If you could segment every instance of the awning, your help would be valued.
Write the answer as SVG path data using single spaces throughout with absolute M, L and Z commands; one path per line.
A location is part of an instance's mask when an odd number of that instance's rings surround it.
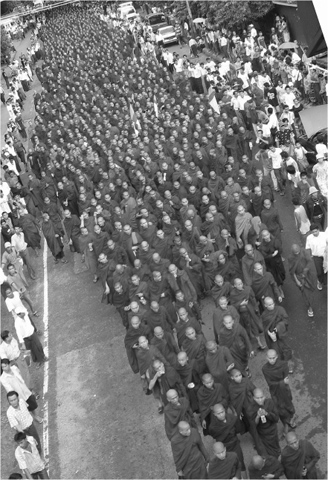
M 307 40 L 308 46 L 308 50 L 306 54 L 308 58 L 326 51 L 327 47 L 323 33 L 318 19 L 317 14 L 311 1 L 298 1 L 298 10 L 299 16 L 303 25 L 304 33 Z
M 327 127 L 328 124 L 327 119 L 327 105 L 319 105 L 321 106 L 316 106 L 305 109 L 299 112 L 306 134 L 309 137 L 321 130 Z

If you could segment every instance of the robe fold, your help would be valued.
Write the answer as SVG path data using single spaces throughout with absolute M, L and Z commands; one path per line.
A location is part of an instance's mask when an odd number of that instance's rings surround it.
M 227 367 L 234 363 L 233 358 L 228 348 L 223 346 L 218 346 L 216 353 L 207 352 L 205 360 L 207 367 L 209 371 L 213 377 L 215 382 L 221 383 L 228 392 L 229 385 L 229 378 L 227 370 Z
M 196 425 L 190 405 L 188 398 L 179 398 L 179 405 L 168 403 L 164 408 L 164 417 L 165 431 L 167 436 L 170 441 L 173 436 L 178 430 L 178 423 L 181 421 L 185 421 L 189 423 L 191 427 L 196 428 Z
M 207 478 L 206 467 L 203 452 L 205 452 L 205 448 L 202 442 L 200 435 L 196 429 L 191 428 L 191 434 L 187 437 L 183 436 L 178 432 L 171 438 L 171 446 L 174 460 L 177 472 L 182 471 L 185 479 L 203 479 Z
M 240 479 L 241 469 L 240 463 L 238 457 L 236 453 L 227 451 L 226 458 L 222 460 L 216 457 L 215 457 L 210 461 L 208 471 L 208 479 L 220 479 L 225 480 L 230 479 L 235 477 Z
M 279 442 L 277 424 L 279 420 L 278 412 L 272 398 L 265 398 L 263 406 L 260 406 L 253 400 L 248 409 L 248 415 L 252 426 L 255 428 L 264 448 L 264 452 L 262 449 L 258 450 L 258 455 L 271 455 L 278 458 L 281 452 Z M 260 418 L 258 423 L 256 426 L 255 419 L 260 408 L 266 410 L 267 414 L 265 417 L 266 421 L 265 422 Z M 258 446 L 256 446 L 257 450 Z
M 299 447 L 297 451 L 293 449 L 289 446 L 287 446 L 283 449 L 281 457 L 281 462 L 284 469 L 284 472 L 287 479 L 299 479 L 303 478 L 312 479 L 316 479 L 317 475 L 315 465 L 315 463 L 319 460 L 320 456 L 319 452 L 317 451 L 309 441 L 305 440 L 299 440 Z M 303 466 L 307 466 L 310 462 L 314 463 L 307 473 L 306 477 L 302 477 Z

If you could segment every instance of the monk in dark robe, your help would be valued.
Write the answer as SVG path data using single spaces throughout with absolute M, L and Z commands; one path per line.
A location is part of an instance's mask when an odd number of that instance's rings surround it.
M 183 397 L 179 398 L 177 390 L 170 389 L 172 390 L 168 390 L 166 394 L 168 403 L 164 408 L 165 431 L 169 441 L 178 430 L 178 423 L 181 421 L 185 421 L 189 423 L 193 428 L 197 428 L 196 422 L 193 417 L 193 413 L 190 407 L 189 399 Z
M 249 431 L 249 422 L 247 413 L 249 405 L 252 401 L 253 396 L 253 392 L 256 388 L 255 386 L 248 377 L 243 377 L 240 371 L 235 368 L 231 370 L 230 375 L 229 394 L 231 405 L 234 409 L 238 417 L 244 426 L 244 432 Z
M 252 278 L 252 282 L 251 286 L 255 295 L 256 299 L 259 303 L 261 311 L 265 310 L 264 309 L 264 301 L 265 297 L 269 297 L 273 298 L 277 301 L 281 302 L 282 298 L 281 293 L 271 273 L 269 272 L 265 272 L 261 263 L 256 262 L 254 266 L 254 274 Z
M 178 346 L 174 338 L 173 334 L 168 331 L 166 331 L 160 326 L 156 326 L 154 329 L 154 335 L 149 344 L 156 346 L 161 353 L 162 353 L 163 357 L 167 359 L 171 366 L 175 367 L 177 362 L 176 357 L 179 352 Z
M 128 290 L 127 286 L 119 282 L 110 281 L 109 284 L 110 291 L 108 297 L 109 303 L 114 306 L 120 315 L 122 322 L 123 326 L 127 329 L 129 328 L 127 307 L 129 306 L 129 297 Z
M 159 271 L 155 270 L 152 273 L 152 277 L 149 283 L 150 301 L 157 301 L 161 305 L 165 307 L 170 317 L 172 322 L 175 322 L 176 316 L 175 310 L 172 301 L 171 294 L 171 290 L 167 280 Z
M 178 476 L 187 479 L 206 479 L 207 477 L 206 465 L 209 461 L 209 456 L 204 446 L 199 433 L 198 433 L 197 429 L 190 427 L 189 423 L 183 421 L 178 423 L 178 432 L 171 438 L 171 446 L 175 465 Z
M 268 478 L 279 479 L 284 473 L 283 467 L 279 461 L 275 457 L 271 456 L 263 457 L 255 454 L 252 458 L 251 464 L 248 466 L 249 478 L 255 480 L 261 480 L 264 478 Z
M 94 227 L 93 242 L 93 248 L 95 252 L 97 258 L 98 258 L 100 254 L 104 251 L 108 240 L 109 240 L 109 234 L 106 232 L 102 232 L 100 226 L 96 224 Z
M 206 354 L 205 339 L 202 333 L 197 335 L 195 329 L 191 327 L 188 327 L 185 332 L 185 338 L 182 343 L 182 350 L 186 352 L 189 359 L 191 360 L 195 360 L 195 367 L 200 376 L 205 372 L 206 368 L 205 358 Z
M 161 326 L 163 330 L 167 332 L 171 332 L 174 327 L 174 324 L 171 319 L 165 307 L 159 305 L 158 302 L 153 300 L 150 304 L 150 310 L 147 310 L 143 317 L 143 321 L 147 324 L 152 332 L 154 331 L 155 327 Z
M 296 244 L 293 244 L 291 250 L 291 254 L 288 258 L 289 270 L 292 279 L 298 287 L 306 303 L 308 310 L 308 316 L 313 317 L 314 292 L 316 288 L 317 277 L 313 260 L 309 251 L 307 251 Z
M 169 267 L 167 277 L 168 282 L 174 295 L 179 291 L 182 291 L 187 302 L 197 302 L 197 294 L 195 289 L 188 275 L 184 270 L 179 270 L 173 263 Z
M 265 309 L 261 316 L 263 324 L 265 339 L 269 349 L 274 349 L 282 360 L 291 360 L 292 356 L 292 350 L 286 340 L 288 328 L 288 316 L 284 308 L 275 304 L 272 298 L 266 297 L 264 300 Z
M 215 306 L 218 307 L 219 301 L 219 299 L 223 296 L 227 298 L 229 298 L 232 287 L 230 283 L 224 280 L 222 276 L 223 275 L 217 275 L 215 276 L 214 283 L 213 287 L 211 289 L 210 294 L 213 299 L 215 303 Z
M 213 341 L 208 341 L 206 344 L 206 349 L 207 351 L 205 361 L 209 372 L 213 377 L 215 382 L 222 384 L 227 391 L 229 387 L 229 377 L 228 373 L 234 366 L 234 361 L 229 349 L 227 347 L 218 345 Z
M 228 253 L 220 249 L 217 253 L 218 262 L 217 266 L 216 273 L 217 274 L 221 275 L 224 279 L 226 281 L 230 282 L 235 278 L 240 276 L 241 274 L 240 268 L 233 261 L 228 258 Z
M 96 255 L 92 246 L 93 240 L 93 234 L 88 232 L 87 227 L 81 227 L 81 234 L 78 238 L 79 251 L 82 256 L 82 262 L 84 261 L 86 266 L 90 271 L 93 275 L 93 282 L 96 283 L 98 279 L 97 271 L 98 261 Z
M 18 221 L 18 225 L 22 228 L 24 235 L 25 240 L 28 246 L 34 249 L 38 248 L 39 250 L 41 247 L 41 238 L 39 230 L 39 226 L 36 220 L 32 215 L 22 212 Z
M 175 326 L 177 334 L 177 336 L 179 347 L 181 347 L 183 342 L 185 338 L 185 333 L 187 328 L 190 327 L 194 328 L 197 334 L 202 334 L 202 329 L 200 324 L 197 320 L 192 317 L 189 317 L 189 316 L 185 308 L 180 308 L 178 312 L 179 318 L 179 319 Z
M 206 374 L 202 376 L 202 385 L 197 393 L 199 405 L 200 417 L 201 422 L 203 429 L 204 435 L 209 435 L 208 429 L 210 421 L 210 416 L 211 410 L 214 405 L 218 403 L 222 404 L 226 409 L 229 405 L 229 395 L 223 386 L 219 383 L 214 383 L 214 379 L 211 374 Z
M 219 330 L 218 341 L 219 345 L 225 346 L 229 349 L 234 361 L 235 367 L 241 371 L 245 377 L 248 373 L 248 359 L 254 357 L 254 352 L 250 341 L 245 329 L 239 324 L 236 325 L 231 315 L 225 315 L 223 319 L 223 324 Z
M 57 201 L 55 202 L 51 202 L 49 198 L 47 197 L 46 196 L 44 200 L 43 213 L 48 213 L 49 216 L 52 222 L 57 233 L 63 236 L 64 232 L 62 222 L 62 214 L 60 209 L 58 206 Z
M 138 316 L 133 316 L 130 320 L 130 325 L 127 331 L 124 339 L 124 343 L 129 363 L 133 372 L 138 374 L 139 368 L 136 352 L 139 346 L 138 341 L 139 337 L 143 336 L 148 337 L 149 333 L 149 328 L 144 324 L 140 320 Z
M 150 345 L 146 337 L 142 336 L 138 338 L 138 347 L 136 350 L 136 355 L 138 363 L 139 370 L 140 376 L 145 376 L 147 370 L 151 367 L 152 363 L 155 359 L 159 359 L 161 361 L 166 365 L 168 363 L 158 349 L 154 345 Z
M 221 442 L 216 442 L 213 446 L 214 458 L 212 458 L 209 464 L 208 473 L 208 479 L 224 479 L 241 478 L 241 466 L 237 454 L 234 452 L 227 452 L 225 445 Z
M 59 259 L 64 263 L 67 263 L 67 260 L 64 259 L 64 246 L 62 242 L 61 238 L 56 232 L 51 220 L 50 219 L 47 213 L 43 214 L 43 219 L 42 230 L 48 246 L 52 254 L 55 259 L 55 263 L 58 263 Z
M 81 234 L 80 226 L 81 222 L 79 218 L 75 215 L 71 213 L 69 209 L 65 209 L 64 212 L 65 217 L 64 221 L 64 225 L 71 249 L 79 254 L 80 252 L 79 238 Z
M 223 323 L 223 319 L 225 315 L 231 315 L 235 322 L 235 325 L 239 324 L 240 315 L 239 314 L 234 306 L 228 305 L 228 301 L 227 297 L 223 296 L 219 300 L 219 304 L 213 313 L 213 328 L 216 340 L 218 340 L 219 332 L 221 327 Z
M 288 375 L 289 371 L 288 363 L 278 358 L 278 353 L 274 350 L 268 350 L 267 355 L 267 363 L 262 368 L 263 374 L 268 384 L 271 396 L 277 408 L 280 419 L 284 426 L 284 430 L 285 436 L 288 432 L 288 426 L 295 428 L 295 423 L 293 418 L 295 415 L 295 408 L 292 401 L 292 396 L 289 384 L 289 379 Z
M 260 448 L 256 445 L 259 455 L 271 455 L 278 458 L 281 452 L 279 444 L 278 431 L 277 424 L 279 420 L 279 415 L 273 400 L 269 398 L 265 398 L 263 391 L 257 387 L 253 393 L 253 400 L 248 408 L 248 414 L 251 424 L 255 427 L 262 444 Z
M 199 413 L 199 404 L 198 400 L 197 393 L 202 384 L 201 383 L 201 379 L 196 369 L 195 360 L 189 360 L 186 352 L 183 351 L 178 353 L 177 357 L 176 370 L 179 374 L 187 392 L 191 408 L 193 412 Z
M 316 464 L 320 458 L 320 454 L 308 440 L 299 440 L 294 432 L 289 432 L 286 437 L 287 445 L 283 450 L 281 456 L 281 462 L 287 479 L 300 479 L 304 478 L 309 479 L 317 479 Z
M 188 275 L 197 293 L 198 298 L 203 296 L 204 289 L 203 280 L 203 267 L 201 261 L 197 255 L 188 252 L 185 248 L 180 248 L 179 252 L 180 254 L 180 258 L 178 264 L 178 268 L 183 269 Z
M 251 341 L 256 338 L 259 350 L 263 350 L 266 348 L 263 341 L 261 341 L 260 334 L 263 334 L 263 328 L 261 320 L 259 316 L 259 308 L 253 291 L 251 287 L 243 284 L 242 280 L 240 278 L 236 278 L 233 283 L 233 287 L 230 293 L 230 302 L 237 310 L 240 315 L 240 323 L 245 329 Z
M 171 388 L 178 392 L 179 397 L 187 397 L 186 391 L 179 375 L 174 368 L 169 365 L 167 361 L 161 361 L 160 359 L 156 358 L 147 369 L 146 373 L 146 377 L 148 381 L 148 387 L 153 393 L 154 397 L 159 403 L 158 412 L 163 414 L 164 407 L 168 402 L 166 394 Z
M 283 228 L 278 211 L 273 205 L 269 199 L 265 199 L 263 202 L 264 207 L 260 215 L 261 220 L 267 227 L 269 232 L 276 238 L 281 241 L 281 232 Z
M 261 235 L 262 239 L 259 248 L 259 250 L 262 254 L 265 260 L 266 267 L 268 272 L 272 274 L 281 292 L 282 293 L 281 288 L 286 276 L 284 264 L 282 258 L 282 243 L 279 239 L 274 237 L 268 230 L 263 230 Z
M 216 404 L 213 408 L 210 419 L 209 432 L 216 442 L 222 442 L 226 448 L 228 452 L 235 452 L 238 457 L 242 471 L 246 470 L 243 453 L 236 433 L 239 433 L 238 426 L 238 418 L 234 415 L 226 412 L 226 411 L 222 404 Z

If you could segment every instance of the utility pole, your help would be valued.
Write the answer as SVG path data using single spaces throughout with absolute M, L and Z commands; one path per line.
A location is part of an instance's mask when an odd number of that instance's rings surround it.
M 195 27 L 194 29 L 193 19 L 189 3 L 189 0 L 186 0 L 186 4 L 189 18 L 190 18 L 191 24 L 191 30 L 194 34 L 195 32 Z

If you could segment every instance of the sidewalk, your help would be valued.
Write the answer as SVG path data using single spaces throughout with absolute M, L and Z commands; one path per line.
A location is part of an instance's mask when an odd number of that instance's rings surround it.
M 23 143 L 27 153 L 31 147 L 30 140 L 34 127 L 34 119 L 36 115 L 34 107 L 34 93 L 40 91 L 42 87 L 35 74 L 30 85 L 30 90 L 25 93 L 27 97 L 23 105 L 22 117 L 27 134 L 27 139 L 25 140 L 20 136 L 22 143 Z M 24 39 L 13 41 L 16 51 L 13 56 L 13 60 L 19 60 L 21 53 L 26 54 L 27 50 L 30 46 L 31 31 L 29 31 Z M 9 120 L 9 115 L 6 107 L 1 102 L 1 146 L 4 142 L 3 138 L 7 130 L 7 124 Z M 7 88 L 3 78 L 1 75 L 1 84 L 5 92 L 5 97 L 7 100 L 9 91 Z M 27 182 L 27 178 L 26 173 L 22 173 L 21 178 L 23 183 Z M 24 171 L 25 166 L 21 164 L 22 170 Z M 41 59 L 38 63 L 43 61 Z

